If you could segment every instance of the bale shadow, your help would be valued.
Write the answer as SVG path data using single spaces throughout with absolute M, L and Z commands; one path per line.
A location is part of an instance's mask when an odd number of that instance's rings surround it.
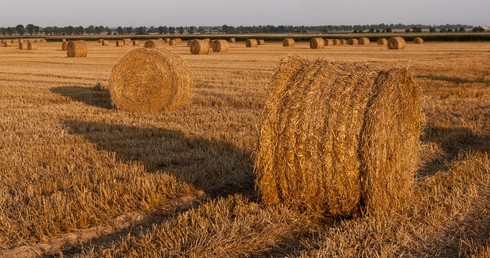
M 431 80 L 448 82 L 457 84 L 476 83 L 485 83 L 489 84 L 490 82 L 490 81 L 485 80 L 484 78 L 475 80 L 473 80 L 462 78 L 446 76 L 442 76 L 432 75 L 428 74 L 430 75 L 418 75 L 417 78 L 427 79 Z
M 446 128 L 429 125 L 429 126 L 425 128 L 422 138 L 422 142 L 432 142 L 438 144 L 443 151 L 443 154 L 437 156 L 428 162 L 427 162 L 418 170 L 418 177 L 425 177 L 433 175 L 438 171 L 448 169 L 451 164 L 457 160 L 460 153 L 468 151 L 485 152 L 490 154 L 490 135 L 485 135 L 481 136 L 475 134 L 470 130 L 466 128 Z
M 103 89 L 96 86 L 92 87 L 74 86 L 60 86 L 58 87 L 54 87 L 49 90 L 54 93 L 58 94 L 62 96 L 68 97 L 75 101 L 81 102 L 91 106 L 108 109 L 114 108 L 110 100 L 110 96 L 107 89 Z
M 230 143 L 213 141 L 197 136 L 185 136 L 181 131 L 159 128 L 142 128 L 133 126 L 74 121 L 66 121 L 65 125 L 70 133 L 81 135 L 96 145 L 98 149 L 116 153 L 117 158 L 126 162 L 141 162 L 149 172 L 162 173 L 167 173 L 174 176 L 179 180 L 189 183 L 204 191 L 210 197 L 226 196 L 232 194 L 242 194 L 251 198 L 255 198 L 253 164 L 250 151 L 238 149 Z

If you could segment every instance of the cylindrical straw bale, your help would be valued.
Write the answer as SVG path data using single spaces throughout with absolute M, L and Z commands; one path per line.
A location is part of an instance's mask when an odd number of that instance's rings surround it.
M 388 40 L 385 38 L 379 38 L 377 41 L 377 45 L 386 46 L 388 44 Z
M 424 42 L 422 38 L 420 37 L 416 37 L 413 42 L 416 44 L 422 44 Z
M 421 123 L 420 89 L 414 82 L 409 72 L 405 69 L 384 70 L 364 63 L 334 63 L 323 60 L 311 61 L 291 55 L 282 61 L 270 83 L 268 96 L 262 114 L 259 144 L 256 152 L 255 169 L 257 184 L 262 201 L 267 205 L 284 204 L 292 208 L 325 216 L 350 216 L 364 210 L 370 214 L 380 214 L 401 208 L 411 194 L 416 166 Z
M 37 50 L 38 48 L 37 44 L 35 44 L 32 42 L 28 42 L 27 45 L 27 50 Z
M 358 39 L 354 38 L 350 38 L 352 39 L 348 39 L 347 43 L 349 44 L 347 45 L 358 45 Z
M 132 43 L 133 46 L 140 46 L 141 42 L 138 40 L 133 40 Z
M 310 41 L 310 48 L 313 49 L 323 49 L 324 47 L 324 45 L 325 41 L 321 38 L 312 38 Z
M 257 47 L 258 43 L 256 39 L 247 39 L 246 41 L 246 45 L 247 49 L 249 47 Z
M 110 46 L 110 41 L 108 40 L 102 40 L 101 44 L 103 45 L 101 46 Z
M 346 45 L 347 43 L 347 39 L 341 39 L 340 42 L 341 40 L 341 45 Z
M 144 45 L 145 48 L 165 48 L 165 44 L 164 44 L 163 40 L 147 40 Z
M 126 45 L 131 45 L 132 41 L 131 38 L 126 38 L 122 40 L 125 46 Z
M 191 43 L 190 50 L 191 54 L 198 55 L 205 55 L 209 54 L 210 50 L 210 45 L 209 41 L 203 40 L 193 40 Z
M 67 51 L 67 48 L 68 42 L 64 41 L 63 43 L 62 41 L 61 47 L 62 52 L 63 51 Z
M 229 38 L 228 41 L 230 43 L 235 43 L 236 41 L 236 39 L 234 38 Z
M 295 43 L 294 39 L 292 38 L 284 38 L 282 42 L 284 47 L 294 47 Z
M 388 49 L 397 50 L 406 48 L 405 47 L 405 41 L 403 37 L 393 37 L 388 40 Z
M 265 40 L 263 39 L 258 39 L 257 41 L 257 45 L 265 45 Z
M 324 41 L 324 45 L 327 46 L 333 46 L 334 45 L 333 40 L 334 39 L 325 39 Z
M 228 41 L 224 40 L 215 40 L 212 46 L 213 52 L 228 52 L 229 48 L 229 44 Z
M 138 48 L 126 54 L 113 68 L 109 85 L 109 91 L 111 100 L 116 108 L 127 111 L 142 113 L 154 113 L 166 110 L 170 110 L 182 107 L 188 104 L 191 94 L 192 83 L 190 73 L 182 58 L 164 49 L 156 49 Z
M 27 48 L 27 43 L 25 43 L 21 41 L 17 44 L 19 45 L 19 49 L 22 50 L 26 50 Z
M 364 38 L 359 38 L 358 41 L 359 45 L 369 45 L 370 43 L 370 42 L 369 38 L 363 37 Z
M 116 47 L 124 47 L 125 44 L 123 40 L 116 40 Z
M 87 57 L 88 50 L 87 49 L 87 45 L 85 41 L 69 41 L 67 47 L 67 57 Z

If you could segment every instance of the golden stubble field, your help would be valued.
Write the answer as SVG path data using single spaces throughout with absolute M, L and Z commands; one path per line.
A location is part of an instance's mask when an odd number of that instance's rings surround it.
M 404 51 L 391 51 L 381 46 L 334 46 L 312 51 L 307 43 L 297 43 L 294 48 L 283 48 L 280 43 L 268 43 L 257 48 L 246 48 L 243 42 L 231 44 L 229 53 L 212 53 L 206 56 L 192 56 L 185 44 L 166 48 L 181 55 L 191 69 L 195 84 L 191 104 L 185 109 L 153 115 L 135 114 L 112 109 L 107 90 L 96 85 L 107 86 L 112 67 L 126 53 L 136 47 L 103 47 L 95 42 L 88 42 L 88 58 L 67 58 L 59 43 L 38 43 L 38 51 L 22 51 L 12 47 L 0 47 L 0 222 L 0 257 L 72 256 L 93 257 L 165 257 L 172 256 L 205 257 L 298 256 L 310 257 L 477 256 L 490 256 L 490 43 L 426 43 L 419 45 L 409 43 Z M 281 207 L 269 208 L 261 205 L 254 187 L 253 152 L 257 142 L 261 111 L 266 98 L 267 85 L 280 59 L 291 53 L 334 61 L 375 63 L 383 67 L 408 66 L 423 89 L 423 110 L 426 117 L 415 197 L 410 208 L 388 218 L 363 217 L 340 220 L 320 220 Z

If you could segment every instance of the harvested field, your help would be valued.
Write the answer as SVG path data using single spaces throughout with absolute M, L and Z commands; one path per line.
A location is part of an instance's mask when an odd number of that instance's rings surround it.
M 154 114 L 138 114 L 112 108 L 107 88 L 113 66 L 134 47 L 104 47 L 96 41 L 86 41 L 89 54 L 86 58 L 69 58 L 60 48 L 60 42 L 39 42 L 37 51 L 22 51 L 15 47 L 0 47 L 0 130 L 0 257 L 72 256 L 85 257 L 167 257 L 172 256 L 197 257 L 213 256 L 230 257 L 453 257 L 489 254 L 490 225 L 490 44 L 482 42 L 466 43 L 435 43 L 428 41 L 418 45 L 407 40 L 404 51 L 393 51 L 376 44 L 331 47 L 327 49 L 310 49 L 310 42 L 296 42 L 294 48 L 284 48 L 281 42 L 270 42 L 258 48 L 248 48 L 243 44 L 230 44 L 226 54 L 212 52 L 208 55 L 192 55 L 183 43 L 166 50 L 182 56 L 194 80 L 193 93 L 188 107 Z M 265 207 L 256 193 L 253 166 L 261 121 L 260 116 L 267 98 L 268 84 L 280 60 L 291 53 L 313 59 L 322 58 L 328 61 L 363 62 L 384 68 L 409 67 L 415 82 L 420 86 L 425 120 L 421 138 L 420 157 L 409 207 L 386 219 L 362 215 L 337 219 L 319 219 L 280 205 Z

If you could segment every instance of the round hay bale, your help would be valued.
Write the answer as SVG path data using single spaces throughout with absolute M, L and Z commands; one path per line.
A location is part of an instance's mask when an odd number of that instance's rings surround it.
M 11 39 L 11 42 L 12 44 L 16 42 L 15 41 L 14 39 Z
M 324 41 L 324 45 L 327 46 L 333 46 L 334 44 L 333 43 L 333 39 L 325 39 Z
M 178 42 L 177 40 L 173 39 L 169 41 L 169 45 L 172 46 L 176 46 Z
M 191 47 L 190 46 L 192 42 L 192 40 L 188 40 L 187 43 L 187 47 Z
M 229 38 L 228 41 L 230 43 L 235 43 L 236 41 L 236 39 L 234 38 Z
M 422 44 L 424 42 L 422 38 L 420 37 L 416 37 L 413 42 L 416 44 Z
M 32 42 L 28 42 L 27 45 L 27 50 L 37 50 L 38 48 L 37 44 L 35 44 Z
M 324 45 L 325 41 L 321 38 L 312 38 L 310 41 L 310 48 L 313 49 L 323 49 L 324 47 Z
M 87 53 L 88 53 L 87 49 L 87 45 L 85 41 L 69 41 L 67 47 L 67 57 L 87 57 Z
M 294 39 L 292 38 L 284 38 L 282 42 L 284 47 L 294 47 L 295 43 Z
M 263 39 L 258 39 L 257 41 L 257 45 L 265 45 L 265 40 Z
M 213 43 L 212 48 L 213 52 L 228 52 L 229 48 L 229 44 L 228 41 L 224 40 L 215 40 Z
M 291 56 L 281 62 L 269 85 L 269 92 L 261 119 L 260 139 L 255 155 L 255 173 L 260 196 L 265 205 L 285 204 L 292 208 L 325 216 L 349 216 L 365 210 L 368 214 L 381 214 L 390 210 L 400 208 L 411 193 L 416 166 L 421 123 L 420 90 L 406 69 L 381 70 L 364 63 L 338 63 L 321 60 L 313 61 Z
M 341 40 L 341 45 L 346 45 L 347 43 L 347 39 L 341 39 L 340 42 Z
M 103 45 L 101 46 L 110 46 L 110 41 L 108 40 L 102 40 L 101 44 Z
M 98 39 L 98 43 L 101 43 L 105 40 L 102 39 Z M 66 39 L 63 39 L 63 41 L 66 41 Z
M 27 48 L 27 43 L 25 43 L 21 41 L 21 42 L 18 43 L 20 51 L 21 50 L 26 50 Z
M 161 39 L 161 38 L 158 40 L 163 40 L 163 42 L 168 44 L 169 43 L 171 39 L 169 38 Z
M 246 42 L 246 46 L 247 48 L 252 47 L 257 47 L 258 43 L 256 39 L 247 39 Z
M 358 39 L 352 38 L 350 39 L 348 39 L 347 42 L 348 45 L 358 45 Z
M 203 40 L 193 40 L 191 43 L 190 50 L 191 54 L 198 55 L 205 55 L 209 54 L 210 50 L 210 45 L 209 41 Z
M 165 44 L 164 44 L 163 40 L 149 40 L 145 41 L 144 47 L 147 48 L 165 48 Z
M 400 49 L 404 49 L 405 47 L 405 39 L 404 41 L 403 37 L 393 37 L 388 40 L 388 49 L 398 50 Z
M 370 43 L 370 42 L 369 38 L 362 37 L 364 38 L 359 38 L 358 41 L 359 45 L 369 45 Z
M 191 89 L 192 85 L 190 72 L 182 58 L 164 49 L 158 49 L 138 48 L 127 53 L 113 68 L 109 85 L 109 91 L 111 100 L 116 108 L 127 111 L 142 113 L 153 113 L 180 108 L 188 104 L 191 94 Z
M 133 40 L 132 43 L 133 46 L 140 46 L 141 42 L 138 40 Z
M 68 42 L 64 41 L 63 43 L 62 41 L 61 47 L 62 52 L 63 51 L 67 51 L 67 48 Z
M 379 38 L 377 41 L 377 45 L 387 46 L 386 45 L 388 44 L 388 40 L 385 38 Z
M 341 44 L 339 39 L 333 39 L 333 45 L 340 45 Z
M 11 43 L 7 41 L 3 41 L 2 46 L 5 47 L 10 47 L 11 45 Z
M 116 47 L 124 47 L 125 45 L 124 41 L 120 40 L 116 40 Z
M 132 41 L 131 38 L 126 38 L 122 40 L 125 46 L 126 45 L 131 45 Z

